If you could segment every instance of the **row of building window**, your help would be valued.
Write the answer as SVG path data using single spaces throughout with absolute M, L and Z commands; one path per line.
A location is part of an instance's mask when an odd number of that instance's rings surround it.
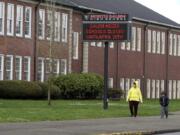
M 170 40 L 169 43 L 170 41 L 169 46 L 169 55 L 176 56 L 180 56 L 180 35 L 172 34 L 170 34 L 169 37 Z
M 59 41 L 66 42 L 67 42 L 68 36 L 67 38 L 68 32 L 68 14 L 64 13 L 61 13 L 57 11 L 53 12 L 53 11 L 43 9 L 39 9 L 38 26 L 38 35 L 39 39 L 43 40 L 44 39 L 51 40 L 49 39 L 59 42 Z
M 103 42 L 90 42 L 90 46 L 95 47 L 104 47 L 105 46 Z M 109 48 L 114 48 L 114 42 L 109 42 Z
M 29 81 L 31 80 L 30 76 L 31 78 L 31 65 L 30 67 L 31 63 L 31 57 L 27 56 L 23 57 L 21 56 L 5 55 L 0 54 L 0 80 L 14 80 L 12 79 L 19 80 L 25 80 Z
M 7 8 L 5 11 L 5 4 L 4 2 L 0 2 L 0 35 L 4 35 L 5 33 L 5 23 L 6 25 L 6 34 L 9 36 L 14 36 L 14 32 L 16 36 L 19 37 L 31 38 L 31 28 L 32 8 L 27 6 L 17 5 L 15 8 L 15 5 L 10 3 L 7 3 Z M 7 13 L 6 19 L 5 17 L 5 13 Z M 15 18 L 15 14 L 16 12 L 16 16 Z M 14 25 L 15 24 L 15 28 Z M 23 32 L 24 30 L 24 34 Z M 15 20 L 15 23 L 14 22 Z
M 38 58 L 38 67 L 37 76 L 37 80 L 42 82 L 46 81 L 51 74 L 55 75 L 59 75 L 61 74 L 66 75 L 67 73 L 67 60 L 65 59 L 53 59 L 53 60 L 49 58 Z

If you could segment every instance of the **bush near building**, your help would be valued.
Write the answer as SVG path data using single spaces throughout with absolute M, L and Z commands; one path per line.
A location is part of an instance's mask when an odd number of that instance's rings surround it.
M 66 75 L 62 75 L 54 79 L 54 84 L 58 86 L 60 88 L 61 94 L 61 98 L 66 99 L 94 99 L 102 92 L 103 88 L 103 78 L 100 76 L 96 74 L 92 73 L 82 73 L 80 74 L 74 73 Z
M 45 83 L 33 82 L 21 81 L 17 81 L 13 80 L 11 81 L 0 81 L 0 98 L 5 99 L 43 99 L 47 98 L 48 85 Z M 52 86 L 51 89 L 51 98 L 59 98 L 60 96 L 60 91 L 58 87 L 56 86 Z

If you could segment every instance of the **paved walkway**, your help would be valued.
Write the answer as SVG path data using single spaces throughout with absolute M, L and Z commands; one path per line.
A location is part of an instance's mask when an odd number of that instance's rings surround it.
M 168 119 L 162 119 L 161 120 L 159 116 L 147 117 L 139 117 L 135 118 L 131 117 L 115 118 L 100 119 L 84 120 L 60 121 L 51 122 L 49 121 L 40 122 L 16 123 L 10 123 L 0 124 L 0 135 L 100 135 L 104 134 L 117 133 L 117 134 L 118 135 L 122 135 L 122 131 L 125 135 L 125 133 L 139 132 L 140 133 L 145 132 L 151 134 L 155 132 L 153 131 L 170 131 L 179 130 L 180 132 L 180 112 L 176 112 L 176 113 L 171 114 Z

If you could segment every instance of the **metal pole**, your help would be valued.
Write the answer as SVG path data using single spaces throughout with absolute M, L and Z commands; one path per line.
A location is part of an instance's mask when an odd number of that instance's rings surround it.
M 104 110 L 108 109 L 108 47 L 109 49 L 108 45 L 109 47 L 109 42 L 106 41 L 105 43 L 104 56 L 104 91 L 103 102 L 103 106 Z

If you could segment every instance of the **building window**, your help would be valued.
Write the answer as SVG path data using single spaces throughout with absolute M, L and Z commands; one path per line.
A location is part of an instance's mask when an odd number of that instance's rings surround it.
M 109 46 L 110 48 L 114 48 L 114 42 L 109 42 Z
M 52 67 L 52 64 L 51 66 L 52 60 L 48 58 L 47 60 L 46 58 L 45 65 L 45 71 L 46 75 L 45 76 L 45 80 L 49 80 L 48 79 L 52 72 L 51 73 L 52 69 L 51 71 Z
M 157 54 L 160 54 L 160 48 L 161 50 L 160 43 L 160 32 L 158 30 L 157 35 L 157 49 L 156 47 L 157 50 Z
M 60 70 L 60 74 L 66 75 L 67 73 L 67 60 L 65 59 L 61 59 Z
M 154 100 L 155 98 L 155 91 L 156 87 L 155 84 L 155 80 L 152 80 L 152 87 L 151 85 L 152 89 L 152 94 L 151 92 L 152 96 L 151 96 Z
M 177 99 L 180 99 L 180 80 L 178 80 L 177 83 Z
M 42 58 L 38 58 L 38 67 L 37 80 L 43 82 L 44 82 L 44 59 Z
M 16 36 L 22 37 L 23 31 L 23 6 L 19 5 L 17 5 L 16 14 Z
M 124 78 L 120 78 L 120 90 L 124 90 L 125 89 L 124 86 L 125 88 L 124 83 Z
M 169 80 L 168 85 L 169 86 L 168 89 L 169 93 L 168 91 L 168 94 L 170 100 L 172 97 L 172 80 Z
M 126 50 L 130 51 L 131 47 L 131 46 L 130 42 L 126 42 Z
M 54 60 L 53 61 L 53 74 L 58 75 L 59 75 L 59 61 L 60 60 L 56 59 Z
M 102 42 L 97 42 L 97 47 L 102 47 Z
M 39 11 L 39 16 L 38 29 L 38 33 L 39 39 L 44 39 L 45 32 L 44 34 L 45 30 L 45 10 L 41 9 Z
M 151 96 L 151 80 L 149 79 L 147 79 L 147 98 L 151 99 L 149 98 L 151 98 L 150 94 Z
M 151 53 L 151 30 L 148 30 L 148 41 L 147 52 L 150 53 Z
M 77 32 L 73 32 L 73 59 L 78 59 L 78 51 L 79 37 L 79 33 Z
M 8 3 L 7 8 L 7 35 L 12 36 L 14 35 L 14 4 L 12 4 Z
M 4 35 L 4 22 L 5 12 L 4 14 L 5 7 L 3 2 L 0 2 L 0 35 Z
M 109 78 L 108 81 L 108 86 L 109 88 L 113 88 L 113 78 Z
M 68 14 L 63 13 L 62 16 L 62 42 L 67 42 L 67 34 L 68 20 Z
M 5 79 L 8 80 L 12 80 L 13 78 L 13 56 L 9 55 L 7 55 L 6 58 L 5 62 L 6 72 Z
M 2 55 L 0 55 L 0 80 L 1 80 L 5 79 L 3 78 L 4 76 L 4 56 Z
M 29 57 L 24 57 L 24 80 L 29 81 L 30 81 L 30 77 L 31 73 L 30 74 L 31 68 L 30 70 L 31 64 L 31 58 Z
M 54 40 L 56 41 L 60 41 L 60 12 L 55 12 L 55 21 L 54 34 Z
M 178 42 L 177 47 L 178 45 L 177 50 L 178 51 L 177 54 L 179 57 L 180 55 L 180 36 L 179 34 L 177 38 Z
M 177 35 L 174 34 L 173 39 L 173 53 L 175 57 L 177 53 Z
M 135 51 L 136 49 L 136 27 L 132 27 L 132 50 Z
M 161 80 L 161 92 L 165 90 L 164 87 L 164 80 Z
M 173 41 L 173 35 L 171 33 L 169 36 L 169 55 L 172 55 L 172 51 L 173 47 L 172 49 Z
M 96 42 L 91 42 L 90 45 L 92 46 L 96 46 Z
M 137 28 L 137 51 L 139 51 L 140 53 L 141 49 L 141 28 Z
M 53 26 L 52 27 L 53 22 L 52 18 L 53 20 L 53 16 L 52 11 L 49 11 L 48 9 L 47 14 L 47 21 L 46 32 L 47 40 L 50 40 L 52 37 L 51 38 L 52 34 L 53 34 L 51 30 Z
M 32 15 L 32 8 L 30 7 L 26 7 L 25 10 L 25 37 L 27 38 L 31 38 L 31 23 L 32 19 L 31 21 Z
M 152 53 L 156 53 L 156 31 L 153 31 L 152 40 Z
M 121 42 L 121 50 L 125 50 L 125 42 Z
M 125 87 L 126 93 L 125 91 L 126 95 L 126 97 L 130 88 L 130 79 L 128 78 L 126 78 Z
M 18 56 L 16 56 L 15 61 L 15 79 L 18 80 L 22 80 L 22 57 Z
M 177 90 L 176 84 L 176 80 L 173 80 L 173 99 L 176 99 L 176 88 Z
M 159 98 L 160 92 L 160 80 L 156 80 L 156 98 Z
M 161 54 L 165 54 L 165 32 L 162 32 L 161 35 Z

